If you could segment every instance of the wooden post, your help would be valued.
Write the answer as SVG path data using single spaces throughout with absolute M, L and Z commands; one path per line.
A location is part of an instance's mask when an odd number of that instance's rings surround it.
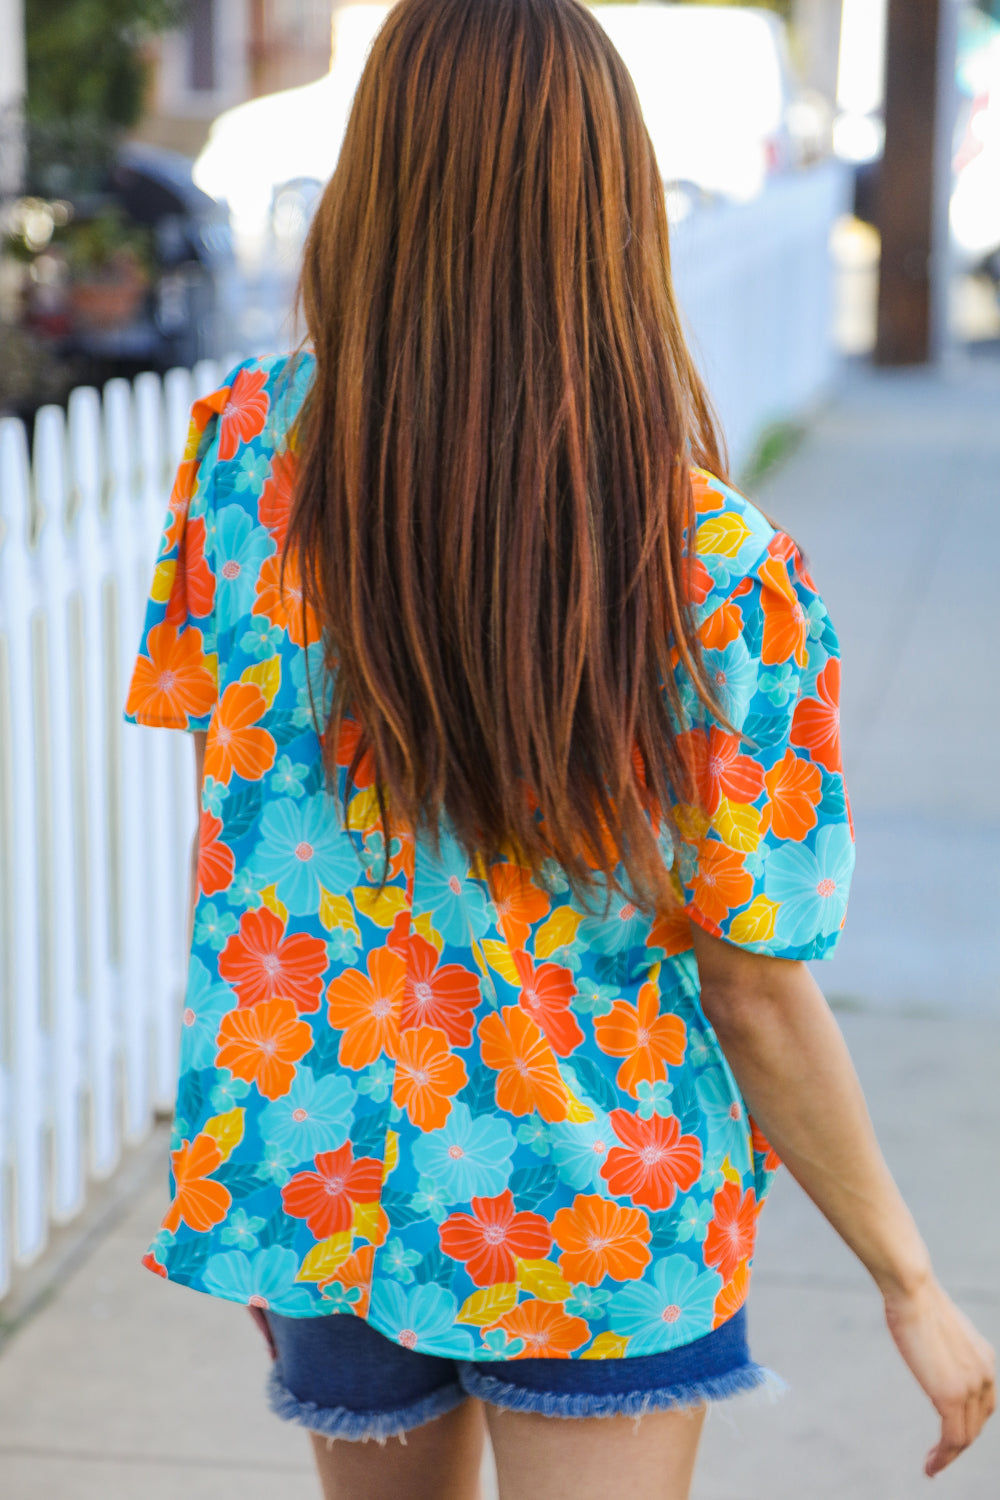
M 889 0 L 885 110 L 886 135 L 879 194 L 878 218 L 882 244 L 875 362 L 887 366 L 925 363 L 939 355 L 947 332 L 948 212 L 955 59 L 955 0 Z

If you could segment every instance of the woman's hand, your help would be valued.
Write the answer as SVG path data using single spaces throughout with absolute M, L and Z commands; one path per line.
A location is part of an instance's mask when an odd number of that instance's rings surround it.
M 927 1456 L 924 1472 L 931 1478 L 942 1470 L 972 1443 L 996 1408 L 995 1357 L 993 1349 L 955 1305 L 932 1276 L 913 1291 L 885 1295 L 886 1322 L 901 1356 L 943 1420 L 940 1440 Z

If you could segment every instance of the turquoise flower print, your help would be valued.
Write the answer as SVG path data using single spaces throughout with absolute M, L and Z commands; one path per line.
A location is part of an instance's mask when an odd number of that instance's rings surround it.
M 595 1120 L 582 1123 L 559 1122 L 549 1125 L 550 1159 L 557 1168 L 561 1180 L 577 1191 L 597 1192 L 608 1196 L 607 1182 L 599 1174 L 610 1149 L 618 1144 L 608 1115 L 595 1110 Z
M 249 1217 L 243 1209 L 238 1208 L 231 1211 L 221 1231 L 222 1243 L 233 1245 L 242 1250 L 253 1250 L 257 1248 L 259 1231 L 264 1227 L 267 1219 L 257 1216 Z
M 346 1289 L 342 1284 L 333 1281 L 321 1292 L 321 1300 L 330 1312 L 338 1314 L 352 1314 L 356 1312 L 355 1304 L 361 1300 L 362 1292 L 361 1287 L 356 1285 Z
M 547 1157 L 549 1152 L 548 1129 L 538 1116 L 533 1116 L 518 1126 L 516 1137 L 518 1143 L 528 1146 L 533 1153 L 543 1158 Z
M 294 1152 L 273 1144 L 265 1144 L 261 1160 L 256 1169 L 256 1175 L 280 1188 L 288 1182 L 291 1176 L 291 1168 L 297 1164 L 298 1159 Z
M 419 1136 L 413 1141 L 412 1152 L 414 1165 L 421 1176 L 431 1178 L 440 1185 L 451 1200 L 465 1202 L 474 1197 L 497 1197 L 506 1189 L 511 1173 L 510 1159 L 515 1151 L 514 1135 L 506 1118 L 490 1115 L 474 1117 L 466 1104 L 455 1102 L 445 1123 L 441 1128 Z
M 618 994 L 617 987 L 605 984 L 600 984 L 588 977 L 582 977 L 577 982 L 577 995 L 574 1001 L 574 1010 L 597 1017 L 602 1017 L 610 1013 Z
M 569 944 L 553 950 L 549 957 L 549 961 L 560 967 L 566 968 L 576 975 L 582 966 L 582 962 L 575 945 Z
M 698 850 L 696 846 L 689 843 L 681 842 L 678 853 L 678 868 L 682 882 L 685 886 L 689 886 L 693 881 L 698 869 Z
M 845 913 L 856 851 L 849 828 L 844 824 L 822 826 L 817 835 L 814 852 L 801 843 L 784 843 L 769 855 L 765 873 L 765 893 L 769 899 L 780 903 L 776 918 L 775 935 L 777 942 L 786 947 L 803 947 L 819 936 L 826 937 L 840 929 Z
M 771 846 L 764 840 L 756 850 L 748 852 L 744 857 L 744 865 L 746 870 L 755 880 L 759 880 L 763 875 L 766 860 L 771 852 Z
M 343 894 L 358 880 L 358 862 L 349 835 L 340 828 L 334 799 L 317 795 L 300 803 L 288 798 L 267 804 L 260 820 L 260 840 L 253 854 L 253 868 L 261 886 L 275 885 L 278 898 L 295 916 L 315 914 L 319 911 L 321 886 L 334 895 Z
M 293 764 L 289 755 L 282 755 L 278 760 L 275 768 L 269 779 L 270 789 L 278 794 L 299 798 L 304 794 L 304 781 L 309 772 L 309 766 L 301 763 Z
M 443 1223 L 450 1207 L 450 1202 L 441 1184 L 437 1183 L 433 1178 L 422 1176 L 418 1178 L 418 1190 L 412 1197 L 412 1207 L 416 1212 L 438 1224 Z
M 512 1340 L 502 1328 L 496 1328 L 487 1331 L 483 1331 L 481 1336 L 483 1348 L 489 1351 L 489 1358 L 498 1360 L 517 1357 L 525 1347 L 524 1340 L 517 1338 Z
M 327 942 L 327 949 L 330 961 L 348 967 L 354 965 L 358 949 L 358 939 L 350 928 L 343 927 L 333 929 Z
M 201 801 L 202 808 L 216 818 L 221 818 L 223 814 L 223 804 L 229 793 L 229 787 L 209 775 L 203 782 Z
M 448 943 L 467 944 L 469 940 L 481 938 L 488 930 L 494 918 L 492 907 L 481 885 L 469 878 L 467 857 L 454 838 L 443 831 L 437 859 L 428 850 L 418 862 L 414 884 L 413 914 L 430 913 L 433 926 Z
M 577 941 L 605 955 L 618 954 L 643 944 L 649 928 L 649 918 L 632 902 L 619 892 L 611 895 L 607 916 L 603 915 L 603 901 L 601 901 L 602 915 L 585 917 L 578 930 Z
M 705 1156 L 700 1184 L 709 1194 L 713 1195 L 721 1189 L 726 1182 L 726 1178 L 723 1171 L 724 1153 L 713 1152 Z
M 396 1281 L 380 1280 L 376 1277 L 373 1284 L 370 1307 L 370 1320 L 377 1330 L 401 1346 L 444 1357 L 463 1359 L 471 1358 L 473 1348 L 471 1334 L 467 1330 L 455 1324 L 458 1306 L 455 1296 L 436 1283 L 427 1283 L 406 1289 Z
M 713 1327 L 715 1298 L 723 1285 L 722 1278 L 714 1271 L 699 1271 L 694 1262 L 683 1255 L 671 1255 L 657 1263 L 650 1277 L 626 1286 L 613 1295 L 608 1317 L 615 1332 L 629 1338 L 628 1355 L 648 1354 L 684 1345 L 709 1333 Z
M 249 1092 L 250 1084 L 246 1081 L 235 1077 L 227 1070 L 219 1069 L 216 1075 L 218 1080 L 211 1090 L 209 1098 L 213 1110 L 219 1113 L 229 1113 Z M 215 1044 L 213 1040 L 213 1058 Z
M 759 690 L 778 708 L 783 708 L 798 695 L 800 674 L 792 663 L 786 662 L 769 671 L 761 673 L 759 679 Z
M 288 1093 L 268 1104 L 260 1115 L 259 1128 L 263 1140 L 293 1153 L 296 1161 L 306 1160 L 321 1152 L 337 1150 L 347 1138 L 352 1123 L 356 1093 L 351 1081 L 338 1073 L 317 1080 L 308 1066 L 300 1064 Z
M 612 1295 L 611 1291 L 598 1289 L 581 1282 L 573 1286 L 571 1296 L 565 1303 L 566 1310 L 569 1314 L 583 1318 L 588 1322 L 602 1318 Z
M 655 1114 L 664 1117 L 670 1116 L 673 1112 L 670 1100 L 673 1092 L 673 1085 L 663 1080 L 652 1082 L 643 1079 L 636 1086 L 636 1096 L 639 1102 L 637 1112 L 640 1118 L 648 1120 Z
M 694 1240 L 698 1243 L 704 1243 L 713 1215 L 713 1205 L 710 1198 L 699 1200 L 691 1194 L 683 1199 L 677 1211 L 678 1224 L 677 1237 L 678 1241 L 683 1242 Z
M 405 1248 L 401 1239 L 393 1238 L 388 1241 L 381 1252 L 381 1264 L 388 1272 L 404 1285 L 414 1282 L 414 1273 L 412 1268 L 420 1263 L 422 1257 L 418 1251 Z
M 709 1029 L 704 1031 L 693 1026 L 687 1030 L 687 1060 L 694 1066 L 700 1068 L 705 1066 L 714 1060 L 716 1054 L 713 1047 L 714 1039 L 714 1033 Z
M 231 504 L 218 510 L 214 546 L 214 560 L 217 583 L 215 597 L 215 613 L 217 629 L 223 631 L 234 627 L 243 615 L 250 614 L 255 598 L 255 586 L 262 561 L 276 551 L 274 539 L 266 528 L 255 524 L 241 505 Z
M 708 681 L 719 701 L 723 714 L 737 731 L 741 729 L 746 719 L 757 686 L 758 674 L 758 662 L 751 656 L 743 637 L 738 637 L 723 649 L 707 650 L 702 654 Z
M 241 909 L 256 910 L 262 903 L 260 892 L 253 870 L 247 866 L 237 870 L 227 896 L 227 903 Z
M 539 873 L 538 882 L 548 894 L 553 895 L 564 894 L 569 888 L 569 882 L 559 863 L 550 857 L 543 862 Z
M 237 1005 L 237 997 L 228 985 L 213 976 L 199 958 L 192 957 L 189 969 L 185 1006 L 181 1018 L 181 1053 L 184 1070 L 198 1070 L 213 1066 L 217 1049 L 216 1038 L 223 1015 Z
M 257 1252 L 251 1260 L 243 1251 L 232 1251 L 213 1255 L 208 1260 L 202 1278 L 207 1291 L 228 1300 L 275 1310 L 287 1315 L 306 1314 L 315 1309 L 312 1294 L 303 1286 L 295 1286 L 295 1278 L 299 1269 L 299 1259 L 292 1250 L 281 1246 L 270 1246 L 266 1250 Z
M 810 640 L 819 640 L 823 637 L 829 618 L 828 612 L 824 603 L 820 598 L 814 598 L 805 609 L 805 615 L 807 623 L 808 635 Z
M 217 952 L 221 952 L 230 936 L 238 930 L 238 922 L 230 912 L 220 913 L 213 903 L 206 902 L 199 905 L 194 928 L 194 939 L 197 944 L 205 944 Z
M 312 728 L 314 724 L 313 704 L 321 725 L 328 715 L 332 700 L 332 684 L 326 669 L 322 642 L 316 641 L 310 644 L 306 650 L 298 650 L 292 658 L 290 672 L 292 683 L 297 693 L 297 702 L 293 717 L 293 723 L 300 728 Z
M 261 617 L 252 619 L 248 628 L 240 638 L 240 649 L 246 654 L 260 661 L 273 657 L 281 646 L 282 632 L 278 627 L 271 625 L 267 619 Z
M 256 453 L 252 447 L 246 446 L 237 461 L 237 471 L 234 481 L 234 489 L 239 492 L 248 491 L 255 498 L 259 498 L 262 493 L 270 471 L 271 460 L 267 453 Z
M 378 1059 L 357 1079 L 357 1087 L 359 1092 L 368 1096 L 376 1103 L 383 1103 L 389 1096 L 393 1079 L 393 1068 L 385 1059 Z
M 698 1078 L 695 1086 L 698 1103 L 704 1115 L 708 1130 L 710 1150 L 728 1157 L 733 1168 L 742 1174 L 748 1173 L 750 1166 L 749 1128 L 745 1109 L 722 1067 L 713 1067 Z
M 376 884 L 382 881 L 384 868 L 398 857 L 402 850 L 401 839 L 391 837 L 387 859 L 384 836 L 380 830 L 367 835 L 359 856 L 368 880 Z

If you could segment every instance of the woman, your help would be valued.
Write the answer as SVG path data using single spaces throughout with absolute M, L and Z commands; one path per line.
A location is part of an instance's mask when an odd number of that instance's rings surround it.
M 505 1497 L 687 1496 L 705 1406 L 765 1380 L 747 1350 L 745 1310 L 757 1215 L 779 1156 L 876 1279 L 897 1346 L 943 1418 L 926 1470 L 934 1475 L 971 1442 L 994 1407 L 992 1352 L 947 1298 L 880 1155 L 842 1038 L 803 961 L 831 953 L 844 918 L 854 845 L 838 747 L 838 639 L 794 543 L 728 485 L 709 406 L 684 345 L 670 284 L 663 188 L 629 76 L 599 27 L 576 0 L 401 0 L 377 40 L 307 246 L 302 285 L 310 352 L 244 364 L 193 413 L 127 709 L 132 719 L 194 731 L 201 821 L 169 1211 L 145 1261 L 158 1274 L 253 1308 L 273 1349 L 272 1405 L 310 1429 L 326 1496 L 473 1497 L 487 1429 Z

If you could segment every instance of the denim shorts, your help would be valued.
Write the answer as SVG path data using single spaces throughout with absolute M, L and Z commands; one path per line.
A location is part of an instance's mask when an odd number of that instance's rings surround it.
M 768 1384 L 774 1377 L 752 1361 L 747 1346 L 745 1309 L 696 1342 L 664 1353 L 602 1361 L 538 1358 L 469 1362 L 422 1354 L 398 1345 L 352 1314 L 291 1318 L 251 1308 L 268 1339 L 274 1360 L 267 1394 L 271 1408 L 280 1417 L 333 1438 L 359 1440 L 395 1437 L 448 1412 L 470 1396 L 500 1408 L 570 1418 L 621 1415 L 636 1417 L 655 1411 L 699 1406 Z

